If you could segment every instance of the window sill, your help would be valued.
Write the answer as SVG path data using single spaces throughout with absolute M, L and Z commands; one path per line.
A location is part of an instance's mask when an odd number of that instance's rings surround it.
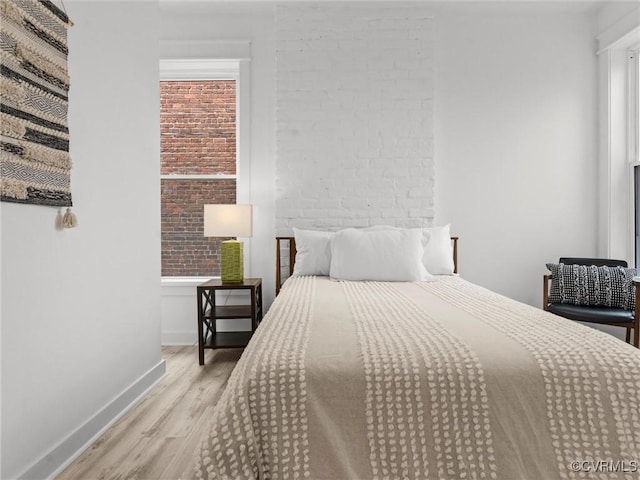
M 207 277 L 161 277 L 161 296 L 166 298 L 173 297 L 196 297 L 196 287 L 209 280 L 215 278 L 221 278 L 218 276 L 211 276 Z M 217 292 L 216 297 L 220 299 L 216 301 L 223 305 L 228 299 L 233 298 L 235 299 L 248 297 L 250 293 L 246 290 L 234 290 L 228 290 L 224 293 Z
M 188 287 L 197 286 L 211 279 L 215 278 L 219 278 L 219 276 L 210 276 L 206 277 L 161 277 L 161 286 L 167 286 Z

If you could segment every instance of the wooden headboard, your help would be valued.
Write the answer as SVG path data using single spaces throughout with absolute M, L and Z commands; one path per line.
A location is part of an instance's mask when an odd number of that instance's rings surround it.
M 287 267 L 282 262 L 284 248 L 283 243 L 288 243 L 288 274 L 285 279 L 292 275 L 294 269 L 296 253 L 295 237 L 276 237 L 277 244 L 276 261 L 276 296 L 279 292 L 282 284 L 282 269 Z M 457 246 L 459 237 L 451 237 L 453 249 L 454 273 L 458 273 L 458 269 Z

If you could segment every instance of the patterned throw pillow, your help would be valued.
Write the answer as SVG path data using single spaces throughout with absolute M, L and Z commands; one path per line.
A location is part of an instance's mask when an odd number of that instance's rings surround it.
M 636 274 L 636 269 L 619 267 L 584 265 L 568 265 L 560 264 L 546 264 L 552 275 L 549 299 L 550 303 L 565 303 L 579 305 L 608 307 L 629 310 L 633 310 L 635 306 L 635 289 L 633 283 L 633 278 Z

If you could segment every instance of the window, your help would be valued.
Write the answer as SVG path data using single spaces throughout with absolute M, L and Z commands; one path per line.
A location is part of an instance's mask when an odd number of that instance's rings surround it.
M 616 21 L 612 22 L 612 11 L 604 9 L 600 17 L 603 22 L 602 32 L 598 35 L 599 93 L 600 98 L 599 141 L 599 158 L 597 174 L 598 188 L 598 228 L 597 247 L 598 257 L 624 259 L 631 265 L 640 261 L 640 247 L 635 239 L 640 236 L 640 228 L 636 231 L 636 219 L 640 220 L 640 213 L 636 213 L 636 205 L 640 206 L 640 199 L 636 199 L 636 178 L 640 183 L 640 174 L 635 171 L 638 160 L 638 93 L 639 87 L 637 54 L 639 49 L 640 25 L 636 10 L 620 17 L 619 12 L 615 12 Z
M 226 68 L 218 69 L 209 75 L 193 75 L 200 78 L 189 78 L 189 71 L 180 75 L 164 73 L 161 65 L 160 100 L 161 132 L 161 215 L 162 277 L 210 277 L 219 275 L 220 242 L 224 239 L 203 236 L 203 205 L 214 203 L 236 203 L 237 193 L 237 102 L 238 94 L 237 69 L 229 68 L 229 62 L 223 62 Z
M 633 191 L 634 217 L 634 243 L 635 263 L 636 267 L 640 265 L 640 116 L 640 65 L 639 56 L 640 48 L 636 48 L 628 51 L 627 71 L 628 111 L 628 158 L 632 166 L 633 176 L 632 180 L 634 185 Z

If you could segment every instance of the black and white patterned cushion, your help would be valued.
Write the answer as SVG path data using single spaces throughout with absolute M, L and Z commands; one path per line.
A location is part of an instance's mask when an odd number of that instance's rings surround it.
M 552 275 L 549 299 L 550 303 L 565 303 L 579 305 L 608 307 L 629 310 L 633 310 L 635 306 L 635 290 L 633 284 L 633 278 L 636 274 L 636 269 L 619 267 L 584 265 L 568 265 L 560 264 L 546 264 Z

